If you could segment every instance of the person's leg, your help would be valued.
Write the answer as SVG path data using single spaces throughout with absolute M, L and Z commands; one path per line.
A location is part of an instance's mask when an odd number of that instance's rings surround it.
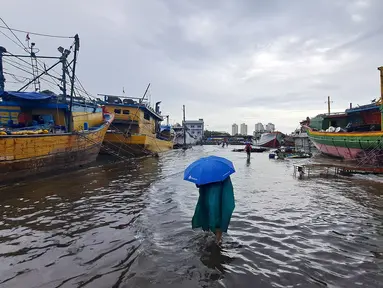
M 216 237 L 216 243 L 219 244 L 221 243 L 222 239 L 222 231 L 220 229 L 216 229 L 215 235 Z

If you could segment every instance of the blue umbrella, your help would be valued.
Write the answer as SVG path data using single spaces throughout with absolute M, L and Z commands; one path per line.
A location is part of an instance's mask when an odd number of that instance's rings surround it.
M 202 158 L 194 162 L 187 167 L 184 173 L 184 180 L 189 181 L 198 185 L 202 185 L 210 183 L 219 182 L 224 180 L 228 177 L 235 172 L 235 170 L 232 162 L 224 158 L 215 156 L 211 156 Z

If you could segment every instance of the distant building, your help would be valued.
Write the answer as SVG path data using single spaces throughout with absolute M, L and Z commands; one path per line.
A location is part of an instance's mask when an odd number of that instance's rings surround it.
M 238 134 L 238 125 L 234 123 L 232 126 L 232 134 L 233 136 Z
M 187 130 L 191 135 L 195 137 L 196 141 L 197 142 L 201 141 L 204 135 L 204 123 L 203 119 L 198 119 L 200 120 L 187 120 L 183 122 Z M 196 144 L 194 143 L 189 143 L 192 144 Z
M 266 125 L 266 129 L 264 129 L 268 132 L 274 132 L 275 130 L 275 125 L 271 123 L 269 123 Z
M 240 134 L 243 135 L 248 135 L 247 132 L 247 125 L 244 123 L 242 123 L 240 127 Z
M 256 125 L 255 123 L 255 128 L 254 132 L 257 133 L 263 133 L 265 130 L 264 125 L 261 123 L 257 123 Z

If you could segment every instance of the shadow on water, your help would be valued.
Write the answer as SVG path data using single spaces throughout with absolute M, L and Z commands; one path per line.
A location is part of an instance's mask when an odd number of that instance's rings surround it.
M 251 163 L 245 153 L 233 153 L 227 148 L 211 146 L 169 152 L 157 158 L 138 159 L 133 163 L 110 163 L 108 159 L 99 159 L 104 165 L 81 170 L 51 178 L 22 183 L 0 189 L 0 287 L 256 287 L 381 287 L 383 279 L 381 268 L 383 264 L 382 183 L 365 177 L 353 177 L 334 179 L 316 178 L 300 182 L 292 176 L 294 161 L 270 161 L 265 153 L 251 154 Z M 235 190 L 236 206 L 228 232 L 221 247 L 214 245 L 214 235 L 191 229 L 191 221 L 199 191 L 190 183 L 182 180 L 185 167 L 196 159 L 212 154 L 232 160 L 237 171 L 232 178 Z

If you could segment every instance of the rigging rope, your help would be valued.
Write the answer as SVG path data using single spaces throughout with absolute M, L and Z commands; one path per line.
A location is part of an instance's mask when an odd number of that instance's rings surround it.
M 60 38 L 65 39 L 74 38 L 74 36 L 65 36 L 57 35 L 47 34 L 35 32 L 30 32 L 23 30 L 12 28 L 11 28 L 5 23 L 3 19 L 0 18 L 2 22 L 6 25 L 6 27 L 1 25 L 0 24 L 0 28 L 8 29 L 11 31 L 19 32 L 21 33 L 25 33 L 29 34 L 43 37 Z

